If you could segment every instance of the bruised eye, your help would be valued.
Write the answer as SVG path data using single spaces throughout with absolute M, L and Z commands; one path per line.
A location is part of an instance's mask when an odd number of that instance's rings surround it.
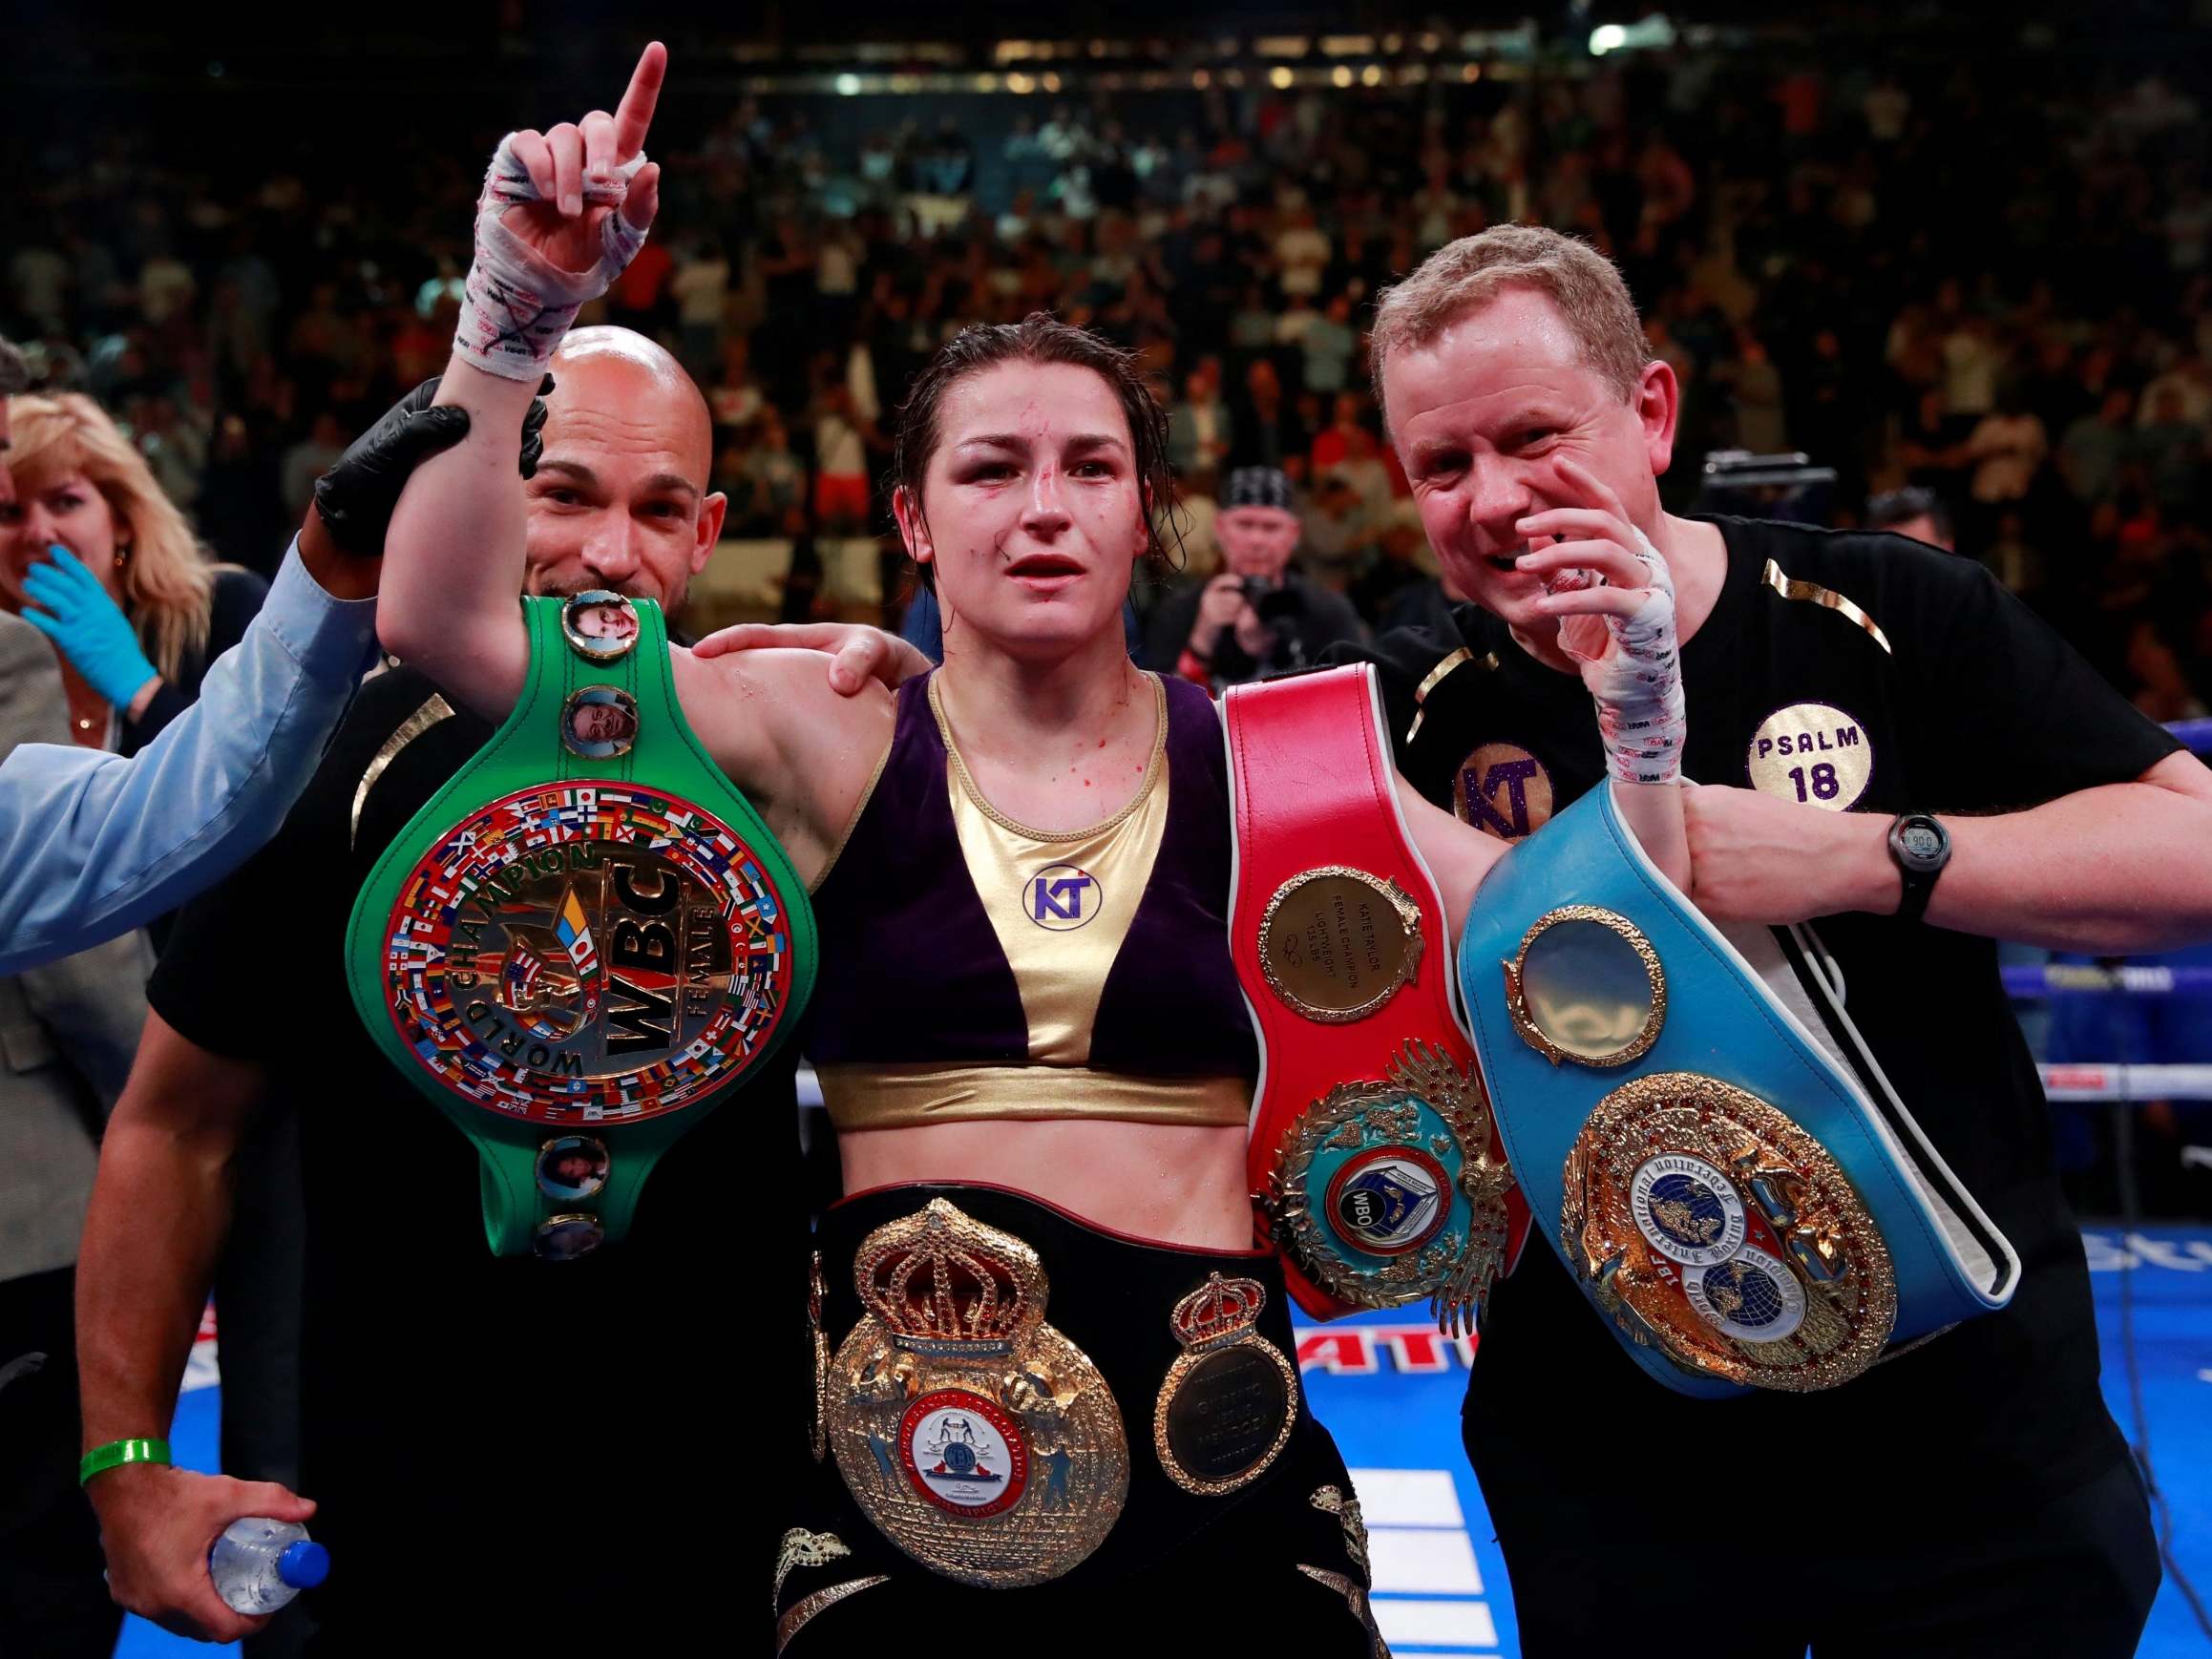
M 1014 469 L 1009 463 L 993 461 L 974 464 L 963 472 L 962 482 L 992 482 L 1002 481 L 1013 476 Z
M 1537 446 L 1558 435 L 1557 429 L 1547 427 L 1532 427 L 1522 431 L 1515 440 L 1515 447 L 1525 449 Z
M 1093 459 L 1079 463 L 1070 470 L 1073 475 L 1095 477 L 1111 477 L 1114 473 L 1114 467 L 1110 462 L 1101 459 Z

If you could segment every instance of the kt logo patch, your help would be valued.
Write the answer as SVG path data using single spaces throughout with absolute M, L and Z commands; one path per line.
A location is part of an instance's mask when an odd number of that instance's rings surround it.
M 1053 931 L 1072 931 L 1083 927 L 1097 914 L 1104 898 L 1097 879 L 1075 865 L 1055 864 L 1043 868 L 1026 880 L 1022 892 L 1024 913 L 1035 925 Z
M 1547 769 L 1528 751 L 1507 742 L 1478 746 L 1464 760 L 1453 779 L 1453 802 L 1455 813 L 1465 823 L 1507 843 L 1523 839 L 1544 826 L 1552 814 L 1553 790 Z
M 1857 718 L 1840 708 L 1818 702 L 1787 705 L 1769 716 L 1756 730 L 1747 752 L 1747 775 L 1752 788 L 1779 798 L 1841 812 L 1856 805 L 1870 783 L 1875 762 L 1869 737 Z

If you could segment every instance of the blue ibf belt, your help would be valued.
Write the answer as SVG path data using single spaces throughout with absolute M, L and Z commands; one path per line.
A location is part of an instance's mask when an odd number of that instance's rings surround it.
M 2016 1254 L 1929 1144 L 1844 1015 L 1832 979 L 1805 956 L 1806 935 L 1758 929 L 1725 936 L 1652 866 L 1601 786 L 1498 862 L 1480 888 L 1461 945 L 1461 981 L 1510 1163 L 1542 1230 L 1629 1352 L 1661 1383 L 1691 1396 L 1726 1398 L 1755 1387 L 1803 1392 L 1843 1384 L 1892 1351 L 2008 1302 L 2019 1273 Z

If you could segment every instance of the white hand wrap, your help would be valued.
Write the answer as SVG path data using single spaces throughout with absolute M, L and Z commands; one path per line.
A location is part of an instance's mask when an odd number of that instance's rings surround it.
M 1627 783 L 1676 783 L 1680 777 L 1680 751 L 1686 735 L 1685 699 L 1681 682 L 1674 588 L 1665 559 L 1633 525 L 1631 548 L 1650 573 L 1642 602 L 1630 617 L 1605 616 L 1613 649 L 1595 657 L 1576 652 L 1562 630 L 1562 647 L 1583 661 L 1601 663 L 1600 682 L 1595 691 L 1598 720 L 1612 776 Z
M 485 372 L 511 380 L 535 382 L 541 376 L 581 305 L 604 294 L 643 245 L 647 233 L 632 227 L 620 210 L 630 181 L 646 158 L 641 154 L 604 183 L 586 178 L 581 188 L 585 202 L 614 207 L 601 220 L 600 259 L 581 273 L 561 269 L 517 236 L 503 220 L 508 207 L 543 200 L 515 152 L 513 134 L 503 139 L 487 172 L 475 218 L 474 253 L 454 342 L 456 353 Z

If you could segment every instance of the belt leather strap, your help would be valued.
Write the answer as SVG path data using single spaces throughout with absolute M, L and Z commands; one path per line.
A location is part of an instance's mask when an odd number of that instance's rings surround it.
M 1507 1172 L 1469 1037 L 1455 1012 L 1451 934 L 1442 899 L 1401 817 L 1372 668 L 1338 668 L 1232 688 L 1223 699 L 1236 835 L 1232 952 L 1261 1041 L 1265 1068 L 1247 1157 L 1260 1230 L 1284 1251 L 1286 1278 L 1298 1305 L 1321 1318 L 1428 1297 L 1452 1326 L 1471 1316 L 1526 1235 L 1528 1217 Z

